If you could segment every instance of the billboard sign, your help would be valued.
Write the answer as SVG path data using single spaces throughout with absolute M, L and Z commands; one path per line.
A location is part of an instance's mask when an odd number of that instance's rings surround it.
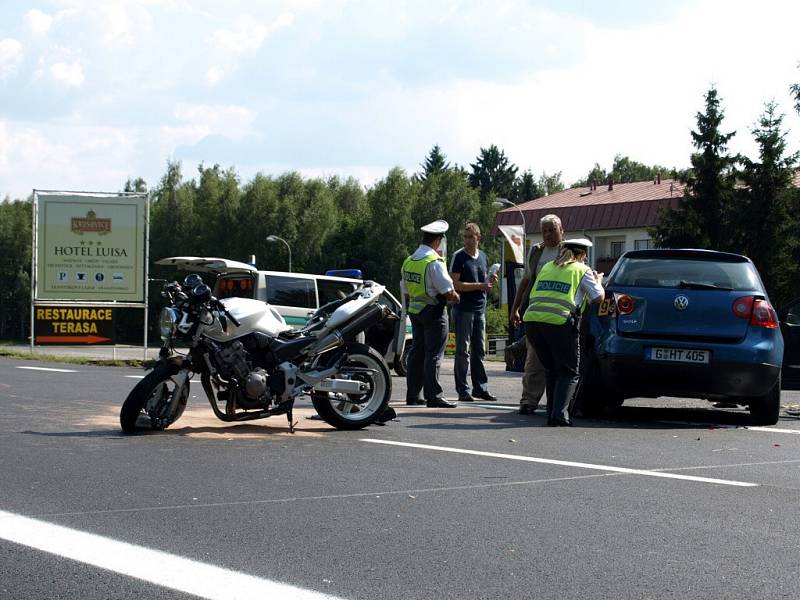
M 145 303 L 145 260 L 147 195 L 126 194 L 122 195 L 52 192 L 36 192 L 35 197 L 35 258 L 37 262 L 34 301 L 107 301 Z
M 35 306 L 34 336 L 36 345 L 82 345 L 113 344 L 113 315 L 114 309 L 107 307 L 40 306 Z

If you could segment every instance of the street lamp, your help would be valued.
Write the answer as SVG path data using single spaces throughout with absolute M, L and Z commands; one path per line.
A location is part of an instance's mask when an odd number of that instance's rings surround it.
M 275 242 L 279 241 L 284 243 L 287 246 L 288 254 L 289 272 L 292 272 L 292 268 L 291 249 L 287 241 L 279 236 L 274 235 L 270 235 L 266 237 L 266 241 L 271 242 Z
M 516 208 L 520 215 L 522 220 L 523 236 L 522 245 L 523 263 L 525 259 L 526 247 L 526 224 L 524 214 L 522 210 L 514 203 L 508 199 L 504 198 L 497 197 L 492 205 L 498 208 L 507 207 L 511 207 Z

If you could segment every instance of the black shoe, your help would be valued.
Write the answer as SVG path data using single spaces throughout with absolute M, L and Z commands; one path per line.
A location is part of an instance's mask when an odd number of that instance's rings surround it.
M 426 406 L 430 408 L 455 408 L 457 405 L 454 403 L 449 402 L 442 398 L 430 400 L 426 400 Z
M 572 422 L 567 420 L 562 419 L 558 418 L 560 419 L 553 419 L 552 422 L 552 426 L 561 427 L 572 427 Z
M 486 401 L 497 401 L 497 397 L 493 395 L 487 391 L 484 392 L 474 393 L 471 395 L 475 398 L 480 399 Z
M 425 400 L 418 398 L 416 399 L 408 399 L 406 400 L 406 404 L 412 406 L 421 406 L 426 404 Z
M 528 404 L 521 404 L 519 410 L 519 414 L 524 415 L 529 415 L 534 414 L 535 410 Z
M 474 402 L 474 398 L 471 395 L 467 394 L 466 395 L 460 396 L 458 398 L 458 402 Z

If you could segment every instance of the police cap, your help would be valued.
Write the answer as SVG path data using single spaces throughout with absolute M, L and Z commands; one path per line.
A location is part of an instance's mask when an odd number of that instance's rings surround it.
M 449 225 L 446 221 L 441 219 L 432 222 L 425 225 L 420 228 L 422 232 L 431 234 L 442 235 L 442 236 L 448 231 Z
M 574 239 L 563 240 L 563 246 L 571 248 L 575 248 L 579 250 L 587 251 L 587 249 L 592 247 L 593 245 L 591 241 L 585 238 L 574 238 Z

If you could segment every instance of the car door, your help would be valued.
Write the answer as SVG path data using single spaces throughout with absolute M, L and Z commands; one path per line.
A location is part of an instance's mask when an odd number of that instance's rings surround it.
M 789 381 L 800 382 L 800 300 L 796 300 L 787 307 L 782 310 L 780 324 L 784 342 L 783 379 Z

